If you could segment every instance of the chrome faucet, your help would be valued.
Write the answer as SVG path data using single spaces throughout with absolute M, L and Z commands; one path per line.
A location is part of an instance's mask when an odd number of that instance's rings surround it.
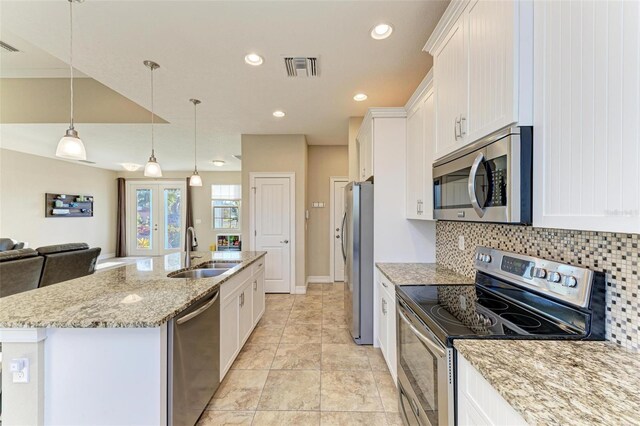
M 185 268 L 190 268 L 192 259 L 191 256 L 191 252 L 192 242 L 197 239 L 196 238 L 196 233 L 194 227 L 188 227 L 186 232 L 186 236 L 187 242 L 186 247 L 185 264 Z M 190 237 L 191 234 L 191 239 Z

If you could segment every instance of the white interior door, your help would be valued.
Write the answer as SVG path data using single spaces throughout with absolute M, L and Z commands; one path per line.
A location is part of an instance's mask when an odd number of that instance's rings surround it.
M 162 183 L 130 183 L 127 187 L 127 211 L 127 228 L 128 254 L 132 256 L 141 256 L 162 255 L 183 250 L 186 218 L 186 184 L 182 182 L 164 182 Z
M 339 181 L 333 181 L 333 195 L 332 204 L 333 226 L 333 249 L 332 253 L 333 259 L 333 279 L 340 282 L 344 281 L 344 260 L 342 246 L 342 231 L 344 212 L 345 214 L 344 203 L 345 199 L 344 194 L 344 189 L 347 183 L 347 180 L 343 180 Z
M 253 215 L 255 251 L 267 251 L 265 263 L 265 291 L 269 293 L 291 293 L 292 242 L 291 199 L 292 186 L 290 177 L 256 177 L 254 183 L 254 204 Z

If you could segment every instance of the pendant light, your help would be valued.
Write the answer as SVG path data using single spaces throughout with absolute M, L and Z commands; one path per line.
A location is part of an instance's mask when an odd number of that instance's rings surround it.
M 86 160 L 86 151 L 83 143 L 74 127 L 74 89 L 73 84 L 74 80 L 73 75 L 73 3 L 83 1 L 81 0 L 69 0 L 70 31 L 69 63 L 70 69 L 70 125 L 65 134 L 60 140 L 57 146 L 56 153 L 57 157 L 76 160 Z
M 189 181 L 189 186 L 193 186 L 202 187 L 202 179 L 197 170 L 197 105 L 201 103 L 201 101 L 197 99 L 190 99 L 194 106 L 194 171 Z
M 153 71 L 161 67 L 156 63 L 149 60 L 144 60 L 144 65 L 150 69 L 151 79 L 151 149 L 151 155 L 145 167 L 144 172 L 144 176 L 157 178 L 162 177 L 162 171 L 160 166 L 156 159 L 155 155 L 154 146 L 154 94 Z

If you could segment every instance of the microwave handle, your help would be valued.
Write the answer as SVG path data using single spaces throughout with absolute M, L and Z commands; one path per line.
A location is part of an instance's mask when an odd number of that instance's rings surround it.
M 468 192 L 472 206 L 479 217 L 483 217 L 485 213 L 484 209 L 479 205 L 476 194 L 475 187 L 475 183 L 478 169 L 484 158 L 483 152 L 477 154 L 471 167 L 468 183 Z
M 430 339 L 422 334 L 409 320 L 404 314 L 401 309 L 398 309 L 398 313 L 399 317 L 403 320 L 410 329 L 419 340 L 441 357 L 445 357 L 445 350 Z

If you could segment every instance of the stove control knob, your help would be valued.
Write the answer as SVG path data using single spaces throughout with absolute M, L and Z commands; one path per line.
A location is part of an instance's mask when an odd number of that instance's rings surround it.
M 491 256 L 487 254 L 482 254 L 480 259 L 482 262 L 489 263 L 491 262 Z
M 481 260 L 483 255 L 480 253 L 476 253 L 475 259 L 479 261 Z
M 573 276 L 565 276 L 564 281 L 564 286 L 573 288 L 577 286 L 577 279 Z
M 540 268 L 536 267 L 533 271 L 533 276 L 536 278 L 544 279 L 546 277 L 547 273 L 547 272 L 544 268 Z
M 548 278 L 546 279 L 550 282 L 556 283 L 560 283 L 562 279 L 562 277 L 560 273 L 553 271 L 555 272 L 550 272 Z

